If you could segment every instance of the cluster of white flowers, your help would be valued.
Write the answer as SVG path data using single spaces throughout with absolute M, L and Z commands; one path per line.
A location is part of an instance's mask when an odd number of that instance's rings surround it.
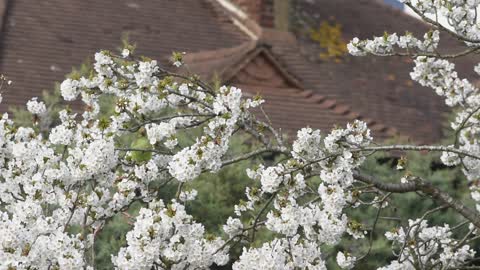
M 254 170 L 247 170 L 249 177 L 260 182 L 260 189 L 248 188 L 246 192 L 248 201 L 236 207 L 236 214 L 242 216 L 243 212 L 255 210 L 255 206 L 266 195 L 273 199 L 273 209 L 266 213 L 265 226 L 270 230 L 286 237 L 275 240 L 275 245 L 268 243 L 259 249 L 244 250 L 240 262 L 235 264 L 236 269 L 259 269 L 251 265 L 247 259 L 253 260 L 259 256 L 266 256 L 263 252 L 274 250 L 273 261 L 259 267 L 270 269 L 278 269 L 299 267 L 309 269 L 323 269 L 323 263 L 315 265 L 299 266 L 295 258 L 290 258 L 284 254 L 282 243 L 289 242 L 293 246 L 296 240 L 290 240 L 303 238 L 314 249 L 324 244 L 332 245 L 337 243 L 345 232 L 356 238 L 364 237 L 364 232 L 361 225 L 354 221 L 349 221 L 343 210 L 352 196 L 348 189 L 353 183 L 353 170 L 361 164 L 364 158 L 360 155 L 354 154 L 350 151 L 369 145 L 372 139 L 366 124 L 358 120 L 343 129 L 336 128 L 321 141 L 320 131 L 304 128 L 298 132 L 298 138 L 293 142 L 292 159 L 274 166 L 267 167 L 261 166 Z M 308 193 L 306 178 L 312 176 L 302 173 L 308 167 L 312 174 L 320 176 L 322 182 L 318 185 L 317 198 L 309 203 L 302 202 L 303 195 Z M 241 225 L 237 219 L 229 219 L 225 228 L 232 237 L 232 232 L 237 233 Z M 351 257 L 341 262 L 344 267 L 353 267 L 355 258 Z M 291 247 L 290 252 L 295 249 Z
M 457 145 L 448 147 L 468 152 L 474 155 L 480 155 L 480 145 L 478 139 L 478 135 L 480 135 L 480 125 L 478 108 L 480 107 L 480 94 L 478 88 L 467 80 L 459 78 L 454 68 L 454 64 L 444 59 L 439 59 L 431 57 L 420 56 L 415 59 L 415 66 L 411 75 L 412 79 L 418 82 L 422 85 L 434 89 L 437 94 L 444 97 L 447 105 L 460 108 L 457 112 L 455 119 L 450 126 L 457 132 L 456 136 Z M 469 156 L 460 156 L 457 154 L 446 150 L 441 156 L 441 160 L 445 165 L 450 166 L 462 165 L 465 176 L 470 180 L 477 180 L 480 176 L 480 159 Z M 480 205 L 476 206 L 480 209 Z M 478 204 L 480 201 L 476 200 Z
M 168 138 L 175 134 L 175 125 L 169 122 L 162 122 L 159 124 L 150 124 L 146 126 L 146 130 L 148 138 L 149 138 L 150 144 L 154 145 L 156 143 L 161 141 L 165 138 Z
M 69 145 L 72 140 L 74 133 L 74 131 L 64 125 L 60 125 L 54 128 L 53 128 L 50 134 L 49 139 L 52 144 L 54 144 Z
M 447 224 L 442 227 L 437 226 L 429 227 L 427 220 L 418 219 L 416 220 L 409 220 L 409 224 L 407 228 L 398 228 L 391 232 L 387 232 L 385 235 L 388 240 L 393 241 L 393 246 L 399 249 L 399 259 L 392 262 L 390 265 L 380 268 L 384 270 L 401 269 L 415 269 L 413 262 L 417 262 L 421 265 L 430 269 L 434 269 L 455 268 L 464 264 L 469 259 L 474 257 L 476 251 L 469 246 L 452 238 L 452 230 Z
M 461 162 L 459 155 L 455 153 L 449 152 L 443 152 L 441 156 L 441 159 L 442 163 L 448 166 L 455 166 L 460 164 Z
M 228 149 L 228 142 L 235 129 L 236 123 L 244 117 L 243 112 L 245 107 L 251 108 L 260 103 L 249 100 L 243 101 L 240 89 L 233 87 L 222 87 L 218 90 L 218 94 L 212 102 L 212 112 L 215 116 L 209 122 L 204 131 L 205 135 L 197 139 L 196 143 L 190 146 L 185 148 L 172 157 L 172 161 L 169 164 L 169 171 L 178 181 L 185 182 L 194 179 L 204 170 L 217 171 L 221 166 L 221 159 Z
M 277 165 L 279 166 L 269 167 L 264 169 L 260 168 L 256 171 L 260 173 L 260 180 L 263 192 L 270 193 L 277 191 L 280 185 L 290 179 L 290 175 L 284 173 L 284 167 L 281 165 Z
M 479 213 L 480 211 L 480 186 L 477 182 L 477 184 L 472 184 L 472 186 L 470 188 L 471 192 L 471 196 L 472 198 L 476 203 L 476 208 Z
M 129 55 L 130 57 L 131 51 L 128 49 L 126 48 L 122 50 L 122 56 L 123 58 L 127 58 Z
M 76 269 L 83 268 L 84 264 L 83 255 L 83 244 L 80 239 L 80 235 L 70 235 L 62 232 L 63 228 L 61 222 L 53 217 L 42 217 L 42 208 L 36 201 L 28 200 L 22 203 L 10 205 L 11 215 L 6 212 L 0 213 L 0 242 L 2 247 L 0 250 L 0 266 L 4 269 L 22 269 L 37 268 L 46 269 L 50 268 L 65 269 Z
M 46 113 L 46 105 L 42 102 L 40 101 L 39 103 L 38 98 L 34 97 L 36 98 L 33 98 L 29 101 L 27 103 L 27 110 L 31 113 L 37 115 L 42 115 Z
M 308 161 L 312 161 L 321 158 L 322 152 L 318 150 L 321 148 L 321 139 L 320 130 L 313 130 L 310 128 L 304 128 L 299 130 L 297 134 L 297 140 L 293 144 L 293 149 L 292 154 L 294 158 L 303 160 Z
M 79 89 L 80 82 L 75 80 L 70 79 L 66 79 L 61 83 L 60 87 L 61 93 L 63 98 L 68 101 L 75 100 L 80 92 Z
M 151 60 L 153 61 L 140 62 L 138 66 L 138 72 L 134 73 L 135 80 L 138 87 L 150 87 L 155 84 L 155 83 L 158 79 L 157 77 L 153 76 L 159 69 L 155 60 Z
M 415 66 L 413 72 L 410 73 L 412 79 L 418 82 L 423 86 L 429 87 L 434 89 L 438 95 L 445 97 L 446 103 L 447 105 L 452 106 L 458 105 L 467 106 L 478 105 L 479 101 L 478 97 L 471 94 L 477 91 L 477 88 L 465 79 L 460 79 L 454 69 L 454 64 L 446 60 L 433 58 L 431 57 L 420 56 L 415 59 Z
M 380 37 L 376 37 L 371 40 L 361 40 L 355 37 L 347 46 L 347 48 L 352 55 L 359 56 L 364 56 L 369 54 L 385 56 L 386 55 L 392 55 L 398 51 L 394 50 L 396 46 L 401 49 L 405 50 L 409 53 L 429 53 L 434 52 L 438 45 L 440 39 L 438 30 L 426 33 L 423 40 L 420 40 L 414 37 L 413 34 L 408 32 L 404 35 L 399 37 L 396 33 L 390 34 L 386 34 Z
M 325 263 L 321 257 L 320 247 L 313 242 L 305 241 L 302 242 L 297 236 L 291 239 L 281 239 L 266 243 L 260 248 L 244 249 L 242 254 L 237 262 L 234 263 L 233 268 L 235 270 L 242 270 L 246 269 L 255 270 L 297 269 L 320 270 L 327 270 Z
M 205 238 L 205 233 L 202 225 L 194 222 L 191 216 L 186 213 L 184 206 L 174 201 L 167 205 L 160 201 L 154 201 L 149 204 L 149 208 L 142 208 L 137 218 L 133 229 L 127 235 L 127 242 L 128 246 L 120 250 L 118 256 L 113 256 L 113 261 L 116 267 L 120 269 L 150 269 L 158 267 L 161 269 L 206 269 L 213 264 L 220 265 L 224 265 L 228 262 L 229 258 L 222 246 L 224 245 L 224 241 L 216 237 Z
M 451 124 L 452 128 L 457 132 L 457 145 L 449 147 L 469 152 L 474 155 L 480 154 L 480 146 L 477 138 L 480 133 L 480 125 L 478 109 L 480 106 L 480 95 L 477 87 L 465 79 L 460 79 L 457 74 L 454 68 L 454 64 L 444 59 L 439 59 L 431 57 L 420 56 L 415 59 L 415 66 L 411 75 L 412 79 L 418 82 L 422 85 L 434 89 L 437 94 L 444 97 L 445 101 L 448 106 L 455 106 L 459 108 L 455 119 Z M 469 180 L 474 180 L 480 178 L 480 160 L 469 156 L 461 157 L 457 154 L 447 151 L 442 154 L 441 161 L 448 166 L 453 166 L 461 164 L 464 168 L 464 173 Z
M 111 56 L 109 52 L 105 51 L 103 51 L 95 54 L 94 58 L 95 58 L 94 68 L 100 77 L 112 78 L 113 77 L 114 69 L 114 61 Z
M 478 86 L 466 79 L 462 79 L 455 70 L 455 64 L 446 59 L 456 57 L 456 53 L 444 58 L 437 50 L 439 40 L 439 31 L 429 31 L 422 42 L 408 33 L 404 36 L 398 37 L 394 34 L 385 34 L 383 38 L 375 38 L 371 40 L 361 40 L 354 38 L 348 46 L 350 53 L 357 56 L 372 55 L 386 56 L 391 55 L 402 55 L 413 56 L 415 65 L 410 75 L 412 79 L 421 85 L 433 89 L 438 95 L 443 97 L 447 105 L 455 108 L 456 117 L 451 123 L 455 137 L 452 145 L 445 147 L 440 159 L 446 166 L 461 166 L 466 177 L 470 182 L 471 197 L 476 203 L 477 211 L 480 211 L 480 194 L 478 184 L 480 176 L 480 145 L 479 137 L 480 133 L 480 96 Z M 396 245 L 405 246 L 412 245 L 412 248 L 404 248 L 398 259 L 382 269 L 417 269 L 420 264 L 430 269 L 456 268 L 464 264 L 466 260 L 473 257 L 474 253 L 467 245 L 457 245 L 460 243 L 452 239 L 451 230 L 447 227 L 427 227 L 426 221 L 410 221 L 409 227 L 414 229 L 406 233 L 402 228 L 394 233 L 388 233 L 387 238 L 393 240 Z M 415 0 L 401 0 L 419 14 L 424 17 L 431 18 L 430 23 L 436 25 L 436 29 L 443 28 L 450 34 L 472 48 L 459 52 L 457 56 L 463 55 L 470 50 L 477 48 L 480 41 L 480 30 L 477 17 L 480 0 L 470 0 L 466 1 L 458 0 L 445 1 Z M 403 177 L 401 183 L 408 184 L 409 176 Z M 473 68 L 480 75 L 480 64 Z M 397 50 L 394 46 L 398 46 L 401 50 Z M 446 19 L 438 21 L 440 17 Z
M 337 255 L 336 259 L 338 264 L 342 269 L 348 269 L 346 270 L 353 269 L 356 258 L 354 257 L 352 257 L 347 254 L 347 255 L 342 252 L 338 252 Z
M 447 28 L 452 27 L 456 33 L 468 39 L 474 40 L 478 40 L 480 36 L 480 30 L 477 23 L 477 9 L 480 1 L 476 0 L 471 0 L 463 1 L 457 0 L 447 1 L 413 0 L 400 0 L 415 9 L 414 10 L 422 15 L 433 18 L 444 17 L 445 19 L 446 25 L 442 25 Z
M 233 237 L 242 233 L 243 227 L 243 223 L 239 220 L 241 219 L 229 217 L 225 225 L 223 225 L 223 230 L 231 237 Z
M 188 190 L 182 191 L 179 195 L 179 200 L 183 202 L 192 201 L 196 199 L 198 193 L 197 190 L 193 189 L 192 190 Z
M 146 184 L 158 178 L 163 175 L 159 175 L 159 171 L 156 160 L 158 159 L 158 157 L 154 157 L 156 158 L 149 160 L 146 164 L 136 165 L 134 171 L 135 176 L 139 179 L 140 179 Z
M 86 110 L 78 115 L 65 110 L 59 113 L 61 123 L 45 133 L 32 128 L 16 126 L 5 112 L 0 121 L 0 269 L 92 269 L 93 265 L 87 252 L 93 251 L 95 237 L 108 220 L 138 200 L 149 204 L 141 209 L 132 229 L 127 235 L 127 245 L 111 258 L 117 269 L 207 269 L 215 264 L 220 266 L 229 263 L 229 244 L 248 244 L 243 239 L 254 239 L 260 225 L 272 233 L 270 241 L 254 247 L 246 246 L 232 268 L 238 270 L 265 269 L 326 269 L 325 256 L 320 250 L 339 243 L 343 236 L 355 239 L 366 237 L 366 226 L 348 217 L 346 207 L 357 207 L 360 201 L 354 175 L 366 157 L 365 148 L 371 146 L 372 138 L 366 123 L 357 120 L 322 136 L 319 130 L 308 128 L 300 129 L 289 153 L 279 135 L 273 133 L 275 140 L 266 139 L 265 126 L 248 111 L 264 102 L 261 98 L 244 99 L 239 88 L 225 86 L 215 89 L 204 86 L 195 79 L 177 77 L 161 68 L 156 61 L 145 58 L 136 62 L 131 49 L 125 48 L 120 58 L 106 51 L 95 54 L 94 72 L 87 78 L 72 76 L 60 85 L 62 97 L 69 102 L 81 98 Z M 420 40 L 408 33 L 403 36 L 389 34 L 369 40 L 354 39 L 347 47 L 353 55 L 383 55 L 408 54 L 415 55 L 415 67 L 410 76 L 422 85 L 432 88 L 446 100 L 447 105 L 460 107 L 452 126 L 458 135 L 453 145 L 445 148 L 441 160 L 448 166 L 462 165 L 466 176 L 471 181 L 471 195 L 480 211 L 480 189 L 474 180 L 480 178 L 480 144 L 478 140 L 480 133 L 480 96 L 474 84 L 458 77 L 453 64 L 435 56 L 439 40 L 439 31 L 430 31 Z M 207 234 L 203 226 L 186 213 L 185 204 L 195 203 L 197 192 L 188 184 L 204 172 L 214 172 L 233 161 L 225 159 L 232 136 L 242 128 L 272 151 L 281 151 L 287 158 L 273 164 L 261 164 L 246 172 L 255 182 L 245 190 L 246 201 L 240 201 L 234 210 L 236 217 L 230 217 L 222 227 L 229 240 Z M 386 234 L 400 258 L 382 269 L 417 269 L 416 261 L 433 269 L 460 267 L 476 254 L 465 242 L 455 240 L 449 225 L 429 227 L 425 220 L 411 220 L 408 226 Z M 480 4 L 480 0 L 453 1 L 404 1 L 425 14 L 441 11 L 456 25 L 455 30 L 472 43 L 479 35 L 472 18 L 473 6 Z M 177 197 L 166 205 L 159 198 L 155 187 L 172 183 L 178 185 Z M 358 257 L 346 252 L 337 252 L 335 261 L 343 269 L 353 269 Z M 101 96 L 110 96 L 115 103 L 114 114 L 99 116 Z M 46 105 L 35 98 L 26 104 L 35 119 L 46 114 Z M 387 203 L 377 195 L 370 205 L 384 207 Z M 176 53 L 172 58 L 174 65 L 182 65 L 182 54 Z M 182 134 L 199 134 L 191 140 L 183 139 Z M 80 234 L 70 233 L 75 226 L 82 229 Z M 132 143 L 125 143 L 133 137 L 138 138 Z M 409 183 L 407 175 L 402 183 Z
M 149 188 L 153 181 L 167 181 L 173 176 L 179 181 L 191 180 L 203 171 L 220 169 L 230 139 L 239 122 L 252 117 L 247 109 L 261 105 L 262 99 L 243 99 L 240 89 L 225 86 L 216 91 L 208 91 L 190 82 L 180 83 L 161 73 L 155 60 L 129 61 L 114 56 L 105 50 L 95 54 L 94 72 L 88 77 L 73 77 L 65 80 L 60 87 L 63 98 L 69 102 L 79 98 L 85 103 L 85 110 L 80 117 L 65 110 L 59 113 L 61 123 L 51 129 L 47 136 L 48 140 L 32 128 L 16 127 L 5 112 L 0 120 L 0 174 L 2 178 L 0 182 L 0 268 L 78 269 L 92 266 L 85 253 L 91 250 L 95 231 L 100 230 L 106 220 L 137 200 L 151 201 L 157 192 Z M 151 203 L 150 208 L 142 209 L 134 230 L 127 235 L 129 246 L 123 249 L 114 260 L 119 269 L 146 269 L 158 263 L 176 269 L 204 269 L 215 263 L 223 266 L 228 260 L 227 249 L 217 250 L 225 243 L 220 238 L 204 237 L 203 227 L 186 214 L 181 203 L 195 200 L 196 190 L 183 191 L 178 195 L 178 201 L 165 206 L 160 202 Z M 202 134 L 189 146 L 177 147 L 177 131 L 198 128 Z M 99 117 L 100 107 L 99 100 L 102 95 L 112 96 L 115 101 L 115 114 L 105 118 Z M 26 103 L 28 111 L 36 116 L 43 116 L 46 112 L 46 105 L 35 98 Z M 146 140 L 136 144 L 140 148 L 124 145 L 122 136 L 136 133 Z M 69 233 L 71 226 L 79 226 L 84 229 L 81 235 Z M 123 51 L 123 58 L 134 59 L 130 51 Z M 173 110 L 180 109 L 175 115 L 157 118 Z M 146 255 L 147 244 L 152 253 Z M 164 248 L 158 244 L 166 241 Z M 145 227 L 150 220 L 152 227 Z

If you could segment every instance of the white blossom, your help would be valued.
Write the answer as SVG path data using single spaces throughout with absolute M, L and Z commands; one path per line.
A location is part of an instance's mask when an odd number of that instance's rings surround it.
M 352 269 L 354 266 L 356 258 L 348 255 L 346 255 L 342 252 L 338 252 L 336 258 L 337 264 L 343 269 Z
M 130 50 L 125 48 L 125 49 L 122 50 L 122 56 L 123 58 L 127 58 L 130 54 L 131 53 Z
M 50 132 L 49 138 L 50 142 L 54 144 L 68 145 L 70 144 L 72 140 L 74 135 L 74 131 L 66 126 L 64 125 L 59 125 L 52 129 L 51 134 Z
M 33 98 L 27 102 L 27 110 L 31 113 L 37 115 L 41 115 L 45 114 L 46 110 L 46 106 L 42 101 L 38 101 L 38 98 L 34 97 L 36 98 Z
M 243 223 L 239 220 L 241 219 L 229 217 L 226 223 L 226 225 L 223 225 L 223 229 L 228 236 L 229 234 L 229 237 L 233 237 L 241 233 L 242 233 L 243 227 Z
M 78 81 L 70 79 L 67 79 L 62 82 L 60 86 L 61 94 L 64 99 L 68 101 L 71 101 L 76 99 L 80 92 L 79 88 L 78 90 L 79 85 L 80 85 Z
M 167 205 L 160 201 L 154 201 L 149 204 L 149 208 L 142 208 L 136 220 L 133 230 L 127 234 L 127 240 L 128 246 L 121 249 L 118 255 L 113 257 L 113 262 L 115 266 L 121 269 L 149 269 L 155 264 L 163 265 L 163 262 L 167 260 L 175 264 L 174 269 L 207 269 L 211 264 L 222 265 L 227 264 L 228 258 L 224 250 L 217 251 L 225 242 L 217 238 L 212 240 L 208 240 L 204 239 L 204 230 L 203 226 L 192 221 L 192 217 L 185 213 L 184 206 L 174 201 Z

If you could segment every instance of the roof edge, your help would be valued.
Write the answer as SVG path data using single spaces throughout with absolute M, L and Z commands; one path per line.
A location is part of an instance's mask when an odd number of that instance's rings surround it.
M 2 33 L 3 33 L 3 27 L 6 21 L 6 18 L 8 6 L 8 0 L 0 0 L 0 33 Z M 0 34 L 0 38 L 1 38 L 1 34 Z
M 226 48 L 205 52 L 199 52 L 190 54 L 186 56 L 186 61 L 198 62 L 207 61 L 212 58 L 218 57 L 225 53 L 234 53 L 239 49 L 242 55 L 238 60 L 228 64 L 227 66 L 222 67 L 218 74 L 222 79 L 223 83 L 230 83 L 232 79 L 254 59 L 260 55 L 264 55 L 274 67 L 290 85 L 298 90 L 298 97 L 308 100 L 308 102 L 317 104 L 320 109 L 328 110 L 334 114 L 343 116 L 350 121 L 358 119 L 366 122 L 370 129 L 383 135 L 380 136 L 386 138 L 397 137 L 408 138 L 410 137 L 400 133 L 398 129 L 380 121 L 372 119 L 345 103 L 340 103 L 337 99 L 317 94 L 313 91 L 306 88 L 301 81 L 288 71 L 288 66 L 275 56 L 271 49 L 272 45 L 262 38 L 259 40 L 246 42 L 238 46 L 231 48 Z
M 350 121 L 359 120 L 364 121 L 368 125 L 369 129 L 375 132 L 379 132 L 385 135 L 385 137 L 396 137 L 394 136 L 405 137 L 396 128 L 381 123 L 373 119 L 367 118 L 359 112 L 354 110 L 351 106 L 341 103 L 339 103 L 337 99 L 331 98 L 318 94 L 311 90 L 302 89 L 299 93 L 300 97 L 308 99 L 312 103 L 318 104 L 321 109 L 325 109 L 330 111 L 334 114 L 343 116 Z
M 261 42 L 257 42 L 257 44 L 254 49 L 250 51 L 246 54 L 245 59 L 243 59 L 237 63 L 233 64 L 234 69 L 231 69 L 224 73 L 225 76 L 224 81 L 227 82 L 234 78 L 235 75 L 252 61 L 256 57 L 262 54 L 266 57 L 278 72 L 283 76 L 286 81 L 294 87 L 300 89 L 304 89 L 304 87 L 300 81 L 286 70 L 283 66 L 270 50 L 269 45 Z
M 258 40 L 262 34 L 262 27 L 248 16 L 248 15 L 234 4 L 227 0 L 211 0 L 213 1 L 222 7 L 232 21 L 234 25 L 238 27 L 239 29 L 253 40 Z
M 418 15 L 416 16 L 409 14 L 403 10 L 400 10 L 387 4 L 380 0 L 377 0 L 372 2 L 366 3 L 369 4 L 380 6 L 388 12 L 395 14 L 395 15 L 403 17 L 405 19 L 409 19 L 414 20 L 417 22 L 415 23 L 420 23 L 426 26 L 427 26 L 431 27 L 432 25 L 428 23 L 421 19 Z M 406 5 L 405 8 L 409 8 Z

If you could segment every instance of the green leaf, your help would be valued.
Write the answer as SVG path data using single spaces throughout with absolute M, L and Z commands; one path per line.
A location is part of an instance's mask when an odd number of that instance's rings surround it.
M 131 156 L 132 160 L 138 163 L 144 163 L 148 162 L 151 158 L 152 156 L 152 152 L 148 150 L 153 150 L 152 149 L 152 145 L 151 145 L 146 137 L 140 137 L 132 142 L 131 147 L 132 149 L 139 150 L 146 150 L 148 151 L 131 151 Z

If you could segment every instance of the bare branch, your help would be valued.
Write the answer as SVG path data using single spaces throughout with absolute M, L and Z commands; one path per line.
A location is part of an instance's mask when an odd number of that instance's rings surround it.
M 470 157 L 476 159 L 480 159 L 480 156 L 475 155 L 470 152 L 466 151 L 456 148 L 444 146 L 436 146 L 424 145 L 420 146 L 410 145 L 387 145 L 385 146 L 378 146 L 366 147 L 355 149 L 351 149 L 350 152 L 373 151 L 393 151 L 397 150 L 408 151 L 425 151 L 425 150 L 429 151 L 448 152 L 455 153 L 459 155 Z
M 375 177 L 358 173 L 354 173 L 354 178 L 359 181 L 370 184 L 372 184 L 377 188 L 384 191 L 396 193 L 403 193 L 420 191 L 427 195 L 439 203 L 447 205 L 456 211 L 471 222 L 478 228 L 480 228 L 480 215 L 475 211 L 467 207 L 461 202 L 456 200 L 446 193 L 437 188 L 430 183 L 419 178 L 418 177 L 413 180 L 406 183 L 394 184 L 396 183 L 387 183 L 376 178 Z

